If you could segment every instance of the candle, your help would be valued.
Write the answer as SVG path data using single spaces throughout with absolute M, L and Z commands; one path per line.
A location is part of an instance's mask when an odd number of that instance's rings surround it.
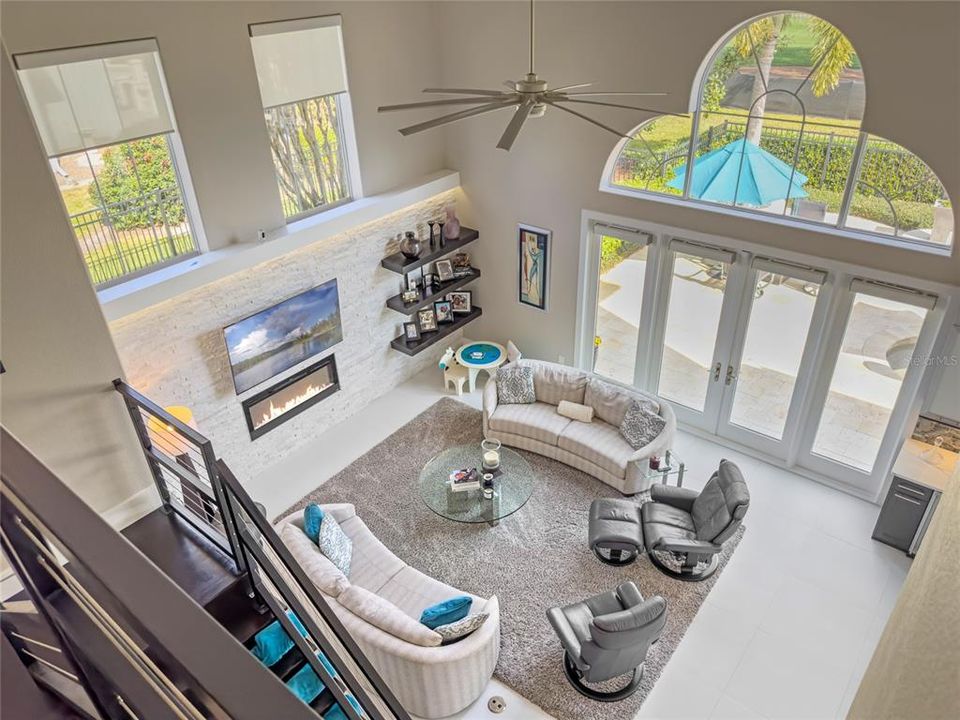
M 496 467 L 499 463 L 499 453 L 493 450 L 486 450 L 483 455 L 483 462 L 485 466 L 490 467 Z

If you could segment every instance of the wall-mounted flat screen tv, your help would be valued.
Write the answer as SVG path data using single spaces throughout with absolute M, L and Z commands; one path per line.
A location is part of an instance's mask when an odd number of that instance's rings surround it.
M 342 340 L 342 334 L 337 279 L 332 280 L 267 308 L 224 328 L 224 334 L 236 391 L 240 394 L 308 358 L 326 350 Z

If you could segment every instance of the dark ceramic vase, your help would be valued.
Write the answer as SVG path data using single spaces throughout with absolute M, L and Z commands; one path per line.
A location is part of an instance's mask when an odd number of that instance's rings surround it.
M 419 258 L 422 251 L 422 244 L 413 231 L 407 231 L 399 246 L 400 252 L 409 259 L 413 260 Z

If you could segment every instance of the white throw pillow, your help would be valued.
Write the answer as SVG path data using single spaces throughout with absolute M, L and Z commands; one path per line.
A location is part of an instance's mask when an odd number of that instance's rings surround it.
M 365 621 L 402 640 L 423 647 L 435 647 L 441 644 L 443 636 L 410 617 L 391 602 L 357 585 L 351 585 L 336 599 L 339 603 Z
M 510 340 L 507 344 L 506 348 L 507 354 L 507 362 L 512 363 L 518 362 L 522 358 L 522 354 L 518 347 Z
M 465 637 L 476 631 L 489 617 L 489 613 L 475 613 L 454 622 L 439 626 L 434 630 L 443 638 L 443 644 L 449 644 Z
M 300 528 L 288 521 L 282 527 L 280 533 L 281 539 L 287 547 L 294 559 L 304 570 L 313 583 L 324 593 L 335 598 L 350 586 L 347 576 L 336 567 L 320 550 Z
M 352 557 L 352 541 L 344 532 L 332 514 L 325 514 L 321 523 L 317 545 L 323 554 L 345 575 L 349 577 Z
M 589 406 L 571 402 L 563 399 L 557 407 L 557 412 L 561 415 L 572 419 L 578 421 L 586 423 L 592 422 L 594 412 L 593 408 Z

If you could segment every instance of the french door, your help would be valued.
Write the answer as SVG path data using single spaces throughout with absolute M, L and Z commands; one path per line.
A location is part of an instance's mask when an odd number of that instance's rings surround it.
M 591 358 L 580 365 L 617 382 L 647 389 L 670 401 L 680 421 L 775 456 L 788 458 L 795 453 L 798 421 L 819 345 L 813 328 L 822 326 L 827 307 L 824 271 L 736 251 L 725 247 L 672 237 L 652 244 L 653 236 L 645 233 L 631 237 L 621 231 L 614 242 L 609 228 L 595 234 L 586 259 L 596 258 L 590 271 L 599 280 L 586 291 L 596 300 L 589 318 L 594 339 Z
M 651 391 L 670 401 L 682 423 L 844 483 L 871 497 L 880 491 L 904 432 L 924 372 L 920 359 L 930 356 L 944 318 L 945 303 L 924 292 L 820 269 L 717 244 L 628 228 L 596 224 L 584 243 L 577 364 L 613 381 Z

